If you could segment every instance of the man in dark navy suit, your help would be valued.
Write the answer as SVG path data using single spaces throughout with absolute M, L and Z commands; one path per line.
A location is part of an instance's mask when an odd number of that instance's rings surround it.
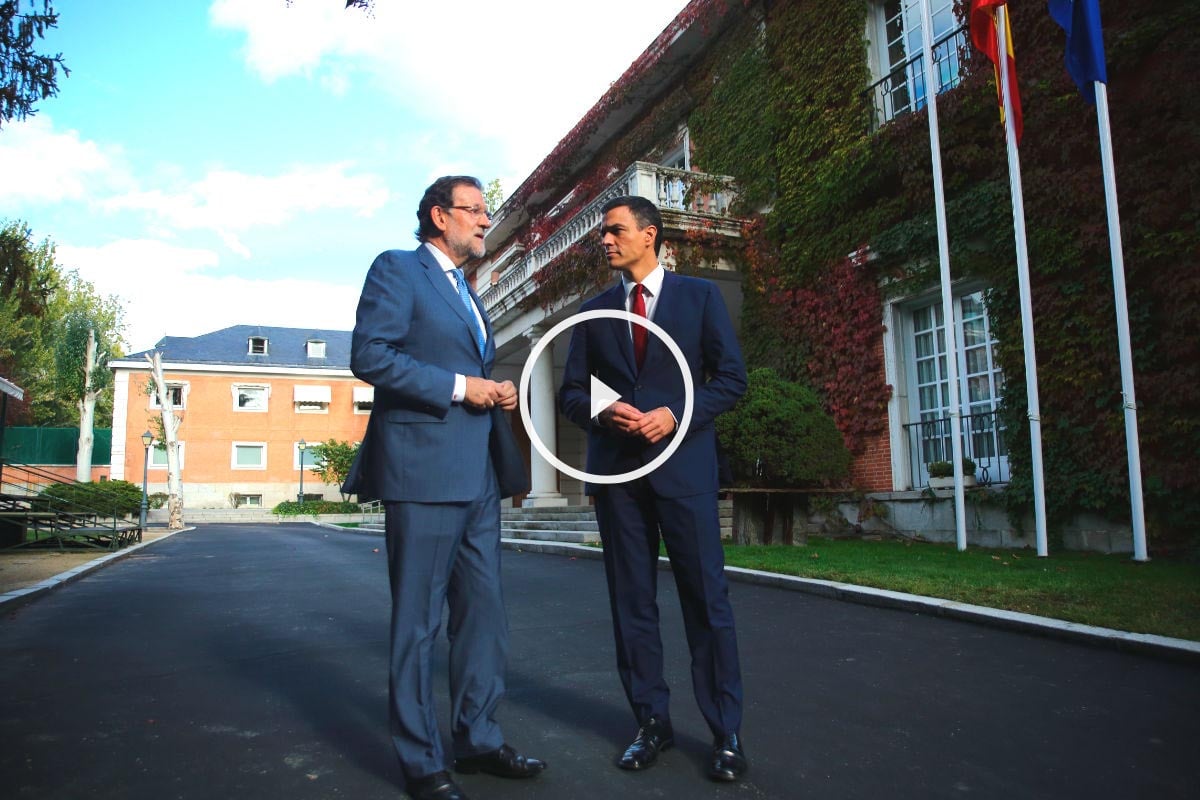
M 506 465 L 519 464 L 518 483 L 526 480 L 523 462 L 499 427 L 508 423 L 493 409 L 513 410 L 518 402 L 513 383 L 489 380 L 495 354 L 490 321 L 459 267 L 469 259 L 484 255 L 484 235 L 491 222 L 478 179 L 454 175 L 439 179 L 426 190 L 418 209 L 420 246 L 414 251 L 390 250 L 377 257 L 365 280 L 352 339 L 351 369 L 356 376 L 375 387 L 374 405 L 364 440 L 342 491 L 384 500 L 392 604 L 389 700 L 391 737 L 406 778 L 406 790 L 416 800 L 460 800 L 466 796 L 448 774 L 432 691 L 432 657 L 444 606 L 449 604 L 448 640 L 454 770 L 467 773 L 483 772 L 507 778 L 535 777 L 546 763 L 516 753 L 505 742 L 494 713 L 503 694 L 508 635 L 500 578 L 500 487 L 515 485 Z
M 708 773 L 713 780 L 736 781 L 748 766 L 740 740 L 743 698 L 734 620 L 726 581 L 718 515 L 718 467 L 714 419 L 733 406 L 746 389 L 746 372 L 732 324 L 718 289 L 711 282 L 666 271 L 656 260 L 661 246 L 662 218 L 653 203 L 641 197 L 620 197 L 603 206 L 602 241 L 610 268 L 621 273 L 620 283 L 582 305 L 582 311 L 613 308 L 646 317 L 665 330 L 683 352 L 695 388 L 692 418 L 683 441 L 666 462 L 643 478 L 623 483 L 586 486 L 595 497 L 611 605 L 619 676 L 639 726 L 637 737 L 618 760 L 620 768 L 642 770 L 674 743 L 656 600 L 657 563 L 660 537 L 665 544 L 679 593 L 690 652 L 694 695 L 714 738 Z M 641 325 L 605 318 L 575 325 L 559 397 L 563 414 L 587 431 L 587 473 L 613 475 L 634 471 L 666 449 L 681 420 L 685 398 L 681 367 L 666 346 Z M 592 375 L 621 396 L 593 418 L 590 395 Z

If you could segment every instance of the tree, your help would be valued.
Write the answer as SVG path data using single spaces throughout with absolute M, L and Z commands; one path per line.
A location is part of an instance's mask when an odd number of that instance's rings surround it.
M 179 530 L 184 527 L 182 485 L 179 464 L 177 431 L 181 421 L 176 415 L 170 397 L 170 391 L 163 374 L 161 352 L 156 351 L 151 355 L 144 356 L 151 366 L 151 374 L 153 389 L 157 396 L 161 412 L 161 440 L 165 447 L 167 458 L 168 488 L 168 529 Z
M 493 213 L 500 208 L 504 199 L 504 195 L 500 179 L 495 178 L 486 184 L 484 192 L 485 201 L 489 210 Z
M 59 272 L 54 262 L 54 249 L 49 240 L 34 245 L 31 230 L 22 221 L 13 221 L 0 226 L 0 374 L 27 389 L 26 400 L 10 408 L 10 423 L 33 422 L 33 402 L 45 394 L 42 337 L 44 331 L 43 318 L 47 315 L 52 297 L 58 288 Z
M 0 0 L 0 127 L 14 118 L 20 120 L 35 113 L 35 103 L 58 94 L 58 70 L 66 77 L 71 73 L 63 61 L 61 52 L 53 56 L 36 53 L 33 48 L 37 39 L 44 39 L 46 31 L 57 26 L 58 16 L 54 11 L 50 0 L 42 0 L 42 13 L 38 13 L 36 0 L 29 1 L 30 14 L 20 14 L 20 0 Z
M 315 464 L 309 468 L 326 483 L 336 485 L 340 488 L 348 475 L 359 446 L 330 438 L 325 442 L 312 447 L 311 451 Z M 347 501 L 349 496 L 345 492 L 341 493 L 343 501 Z
M 74 401 L 78 414 L 79 440 L 77 451 L 76 480 L 86 482 L 91 481 L 91 468 L 96 400 L 112 384 L 112 374 L 107 367 L 111 352 L 108 333 L 99 321 L 80 311 L 71 313 L 64 321 L 62 330 L 55 343 L 54 358 L 56 383 L 59 395 Z

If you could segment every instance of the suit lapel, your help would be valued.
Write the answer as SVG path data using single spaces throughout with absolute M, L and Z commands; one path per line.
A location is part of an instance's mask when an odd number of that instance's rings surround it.
M 607 319 L 609 335 L 616 344 L 630 375 L 636 378 L 637 372 L 630 331 L 630 323 L 623 319 Z M 626 311 L 624 285 L 619 281 L 599 298 L 601 308 Z
M 672 272 L 664 269 L 664 278 L 658 296 L 655 301 L 652 321 L 662 329 L 669 330 L 675 321 L 677 308 L 673 302 L 675 285 L 678 277 Z M 666 345 L 658 336 L 651 334 L 648 339 L 645 362 L 642 369 L 654 359 L 663 354 L 669 354 Z
M 441 266 L 425 245 L 418 247 L 418 259 L 425 268 L 426 275 L 438 295 L 442 297 L 466 327 L 466 332 L 474 348 L 478 351 L 475 341 L 476 322 L 460 298 Z M 482 312 L 488 334 L 488 348 L 492 340 L 490 323 Z M 478 308 L 483 309 L 477 297 L 468 285 L 468 290 Z

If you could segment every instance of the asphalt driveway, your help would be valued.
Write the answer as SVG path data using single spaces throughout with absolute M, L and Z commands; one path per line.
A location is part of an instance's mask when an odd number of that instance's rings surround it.
M 769 587 L 734 584 L 747 702 L 743 735 L 752 766 L 746 782 L 714 785 L 703 777 L 708 734 L 692 700 L 678 605 L 668 572 L 661 575 L 660 596 L 678 747 L 645 773 L 624 773 L 610 763 L 635 731 L 614 671 L 602 563 L 593 560 L 506 550 L 504 572 L 512 641 L 508 696 L 500 712 L 510 744 L 550 761 L 549 771 L 531 783 L 468 775 L 460 781 L 473 798 L 943 798 L 1191 798 L 1200 784 L 1200 667 L 897 610 L 868 607 Z M 388 591 L 382 538 L 303 525 L 257 526 L 209 525 L 158 542 L 0 616 L 0 787 L 11 798 L 396 798 L 399 776 L 386 731 Z

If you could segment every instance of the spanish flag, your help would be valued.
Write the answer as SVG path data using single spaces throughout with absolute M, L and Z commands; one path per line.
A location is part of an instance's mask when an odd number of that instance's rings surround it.
M 1002 123 L 1004 119 L 1004 105 L 999 67 L 996 15 L 996 7 L 1006 5 L 1006 0 L 971 0 L 970 23 L 971 38 L 975 46 L 986 54 L 995 66 L 997 90 L 1000 101 L 1000 112 Z M 1006 12 L 1005 17 L 1006 62 L 1015 136 L 1019 144 L 1023 131 L 1023 119 L 1017 82 L 1011 32 Z

